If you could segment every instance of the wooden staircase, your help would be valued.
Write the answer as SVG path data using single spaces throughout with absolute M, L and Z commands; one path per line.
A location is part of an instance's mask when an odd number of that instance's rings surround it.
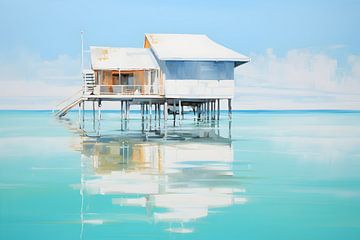
M 72 108 L 81 103 L 86 99 L 83 95 L 83 89 L 80 89 L 72 95 L 61 102 L 55 107 L 57 108 L 53 110 L 55 116 L 60 117 L 62 117 L 66 115 Z
M 85 71 L 87 72 L 83 72 L 83 78 L 85 86 L 85 92 L 90 93 L 90 94 L 94 92 L 95 84 L 95 76 L 93 71 Z
M 83 97 L 81 97 L 73 101 L 69 104 L 65 106 L 59 110 L 55 113 L 55 116 L 58 116 L 60 118 L 66 115 L 68 112 L 69 111 L 74 107 L 80 103 L 84 101 Z

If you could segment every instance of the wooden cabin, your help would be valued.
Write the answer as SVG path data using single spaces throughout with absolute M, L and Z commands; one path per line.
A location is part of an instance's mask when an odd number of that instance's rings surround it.
M 234 95 L 235 86 L 234 77 L 234 69 L 250 60 L 248 57 L 223 46 L 213 41 L 205 35 L 193 34 L 145 34 L 144 48 L 122 48 L 100 47 L 90 47 L 91 70 L 83 70 L 83 81 L 82 96 L 61 108 L 56 114 L 60 117 L 64 116 L 69 110 L 77 105 L 84 107 L 83 103 L 88 101 L 93 102 L 97 101 L 100 109 L 101 102 L 108 101 L 121 101 L 121 107 L 125 100 L 127 116 L 131 105 L 140 105 L 144 115 L 145 108 L 151 110 L 155 103 L 155 111 L 160 112 L 161 107 L 166 122 L 168 110 L 174 114 L 174 120 L 177 113 L 181 115 L 183 106 L 190 106 L 200 119 L 205 118 L 214 120 L 220 116 L 220 100 L 228 100 L 229 117 L 231 120 L 231 100 Z
M 97 95 L 125 95 L 144 96 L 153 95 L 158 96 L 163 95 L 163 82 L 159 77 L 159 67 L 153 55 L 149 49 L 135 48 L 120 48 L 98 47 L 90 47 L 91 61 L 92 70 L 94 75 L 93 82 L 87 82 L 87 90 L 88 94 Z
M 145 37 L 144 47 L 151 49 L 160 67 L 161 74 L 165 80 L 165 96 L 168 98 L 178 98 L 197 99 L 201 98 L 214 99 L 228 99 L 233 97 L 234 91 L 234 68 L 249 61 L 249 58 L 243 55 L 214 42 L 205 35 L 187 34 L 146 34 Z

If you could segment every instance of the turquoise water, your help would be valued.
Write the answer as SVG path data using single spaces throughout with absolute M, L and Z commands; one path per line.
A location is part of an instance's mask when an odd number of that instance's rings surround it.
M 139 132 L 139 115 L 128 123 L 129 131 L 122 131 L 117 112 L 104 112 L 99 137 L 92 130 L 94 122 L 87 120 L 88 137 L 77 131 L 77 112 L 71 112 L 69 120 L 59 121 L 46 111 L 0 111 L 0 239 L 303 239 L 360 239 L 360 112 L 312 111 L 263 111 L 235 112 L 230 127 L 225 115 L 218 126 L 205 123 L 196 125 L 189 115 L 180 128 L 173 129 L 169 120 L 169 141 L 154 138 L 144 141 Z

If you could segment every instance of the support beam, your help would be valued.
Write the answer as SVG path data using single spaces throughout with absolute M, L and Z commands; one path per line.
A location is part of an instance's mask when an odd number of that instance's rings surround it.
M 157 120 L 157 113 L 158 109 L 157 111 L 158 104 L 155 103 L 154 106 L 154 118 L 155 124 Z M 156 127 L 156 123 L 155 125 Z
M 179 113 L 179 123 L 181 126 L 182 114 L 182 109 L 181 100 L 179 100 L 178 103 L 179 107 L 178 105 Z
M 173 99 L 173 125 L 175 128 L 176 124 L 176 99 Z
M 148 130 L 148 120 L 149 114 L 148 116 L 149 111 L 148 107 L 149 109 L 149 107 L 147 103 L 145 103 L 145 114 L 146 118 L 145 116 L 146 125 L 145 128 L 147 132 Z
M 197 104 L 196 108 L 197 112 L 197 121 L 200 121 L 201 119 L 201 104 Z
M 100 132 L 101 116 L 101 109 L 102 103 L 101 105 L 101 100 L 98 100 L 98 118 L 97 131 L 97 135 L 100 136 Z
M 126 120 L 129 120 L 130 104 L 130 101 L 126 101 Z
M 152 103 L 153 102 L 149 101 L 149 118 L 150 132 L 152 128 Z
M 167 121 L 168 119 L 168 104 L 167 100 L 165 100 L 164 105 L 164 120 Z
M 141 119 L 142 132 L 144 132 L 144 103 L 141 103 L 140 105 Z
M 78 119 L 79 129 L 81 129 L 81 102 L 79 102 L 78 107 Z
M 206 102 L 206 120 L 209 121 L 210 115 L 210 102 L 208 99 Z
M 121 120 L 123 120 L 123 102 L 121 99 L 120 103 L 121 107 L 121 111 L 120 109 L 121 113 L 120 111 L 121 115 L 120 113 Z
M 82 101 L 82 128 L 84 131 L 85 127 L 85 101 Z
M 156 104 L 158 105 L 158 128 L 160 131 L 161 127 L 161 104 L 160 103 Z
M 168 113 L 167 109 L 168 111 L 168 106 L 167 99 L 165 99 L 164 106 L 164 111 L 163 109 L 164 115 L 164 137 L 166 140 L 167 136 L 167 125 Z
M 215 111 L 214 104 L 214 100 L 211 100 L 211 120 L 215 120 L 214 117 L 215 119 L 214 114 L 214 109 Z
M 219 122 L 220 118 L 220 99 L 217 99 L 217 119 Z
M 231 99 L 228 99 L 228 115 L 230 121 L 232 118 L 232 110 Z
M 101 119 L 101 108 L 102 104 L 100 99 L 98 102 L 98 121 L 102 120 Z

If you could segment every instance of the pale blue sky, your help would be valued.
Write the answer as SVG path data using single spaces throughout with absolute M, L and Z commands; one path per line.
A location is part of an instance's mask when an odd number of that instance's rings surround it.
M 7 72 L 0 79 L 4 81 L 27 80 L 42 81 L 48 84 L 50 80 L 44 78 L 43 71 L 60 74 L 58 78 L 71 85 L 72 77 L 76 73 L 78 59 L 80 52 L 80 31 L 84 29 L 86 43 L 92 45 L 135 47 L 142 47 L 144 37 L 144 33 L 201 33 L 206 34 L 216 41 L 253 58 L 252 66 L 246 67 L 242 76 L 241 67 L 237 70 L 239 79 L 247 79 L 237 83 L 238 87 L 243 86 L 243 82 L 250 83 L 245 86 L 276 88 L 284 85 L 272 79 L 267 79 L 263 75 L 274 74 L 272 66 L 265 66 L 272 59 L 278 68 L 288 69 L 288 64 L 299 64 L 288 54 L 293 50 L 302 57 L 306 56 L 300 66 L 305 67 L 320 59 L 325 60 L 317 64 L 335 76 L 329 76 L 329 80 L 339 82 L 351 79 L 353 89 L 358 87 L 358 58 L 360 54 L 360 32 L 357 27 L 360 22 L 360 1 L 343 0 L 339 1 L 254 1 L 196 1 L 192 0 L 174 1 L 163 1 L 157 0 L 149 1 L 73 1 L 67 0 L 35 1 L 0 0 L 0 70 Z M 17 75 L 16 79 L 11 79 L 10 69 L 16 69 L 21 66 L 25 70 Z M 251 78 L 265 78 L 251 82 Z M 300 75 L 293 72 L 288 76 Z M 281 72 L 282 77 L 288 73 Z M 295 83 L 295 91 L 299 88 Z M 238 89 L 239 93 L 245 89 Z M 336 65 L 332 64 L 335 59 Z

